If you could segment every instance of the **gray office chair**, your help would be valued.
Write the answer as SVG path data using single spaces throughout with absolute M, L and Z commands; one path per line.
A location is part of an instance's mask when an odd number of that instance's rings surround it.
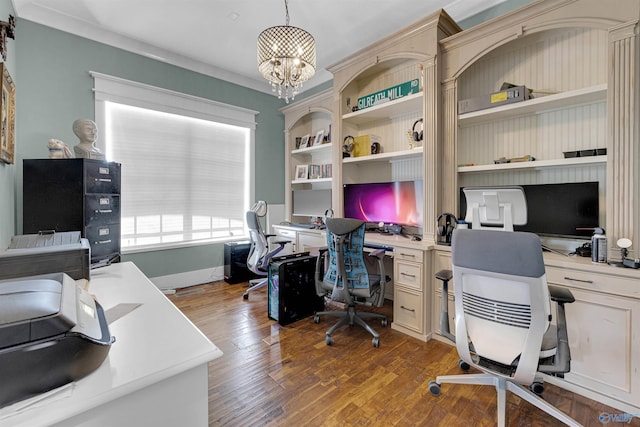
M 243 299 L 248 299 L 250 292 L 268 285 L 268 271 L 269 261 L 276 255 L 284 249 L 284 246 L 290 242 L 286 240 L 270 241 L 274 245 L 278 245 L 276 248 L 270 251 L 269 246 L 269 238 L 275 236 L 270 234 L 265 234 L 262 228 L 259 218 L 265 216 L 267 211 L 267 204 L 263 201 L 258 201 L 253 206 L 246 214 L 246 219 L 250 237 L 251 245 L 247 260 L 247 268 L 254 273 L 262 277 L 258 279 L 249 280 L 250 287 L 243 295 Z
M 573 302 L 574 298 L 568 290 L 547 285 L 540 238 L 533 233 L 456 229 L 453 234 L 452 253 L 455 311 L 455 340 L 462 368 L 473 366 L 484 373 L 447 376 L 439 376 L 429 384 L 430 393 L 440 396 L 442 383 L 493 385 L 497 391 L 498 426 L 505 426 L 506 390 L 510 391 L 568 425 L 577 426 L 577 422 L 539 397 L 543 390 L 542 373 L 561 377 L 570 370 L 570 356 L 565 317 L 564 304 Z M 551 325 L 551 299 L 557 303 L 556 326 Z M 521 386 L 529 386 L 530 390 Z
M 326 332 L 326 345 L 332 345 L 332 333 L 343 324 L 351 326 L 357 324 L 363 327 L 373 336 L 372 343 L 374 347 L 379 347 L 379 334 L 362 319 L 371 318 L 381 319 L 383 327 L 387 325 L 387 317 L 382 314 L 367 312 L 356 312 L 356 304 L 360 304 L 379 307 L 383 305 L 386 280 L 383 260 L 384 256 L 384 250 L 373 251 L 370 255 L 378 258 L 379 275 L 367 273 L 363 255 L 364 244 L 365 222 L 356 219 L 334 218 L 326 218 L 326 227 L 328 248 L 321 250 L 316 267 L 316 288 L 318 296 L 328 296 L 333 300 L 347 304 L 346 311 L 326 311 L 315 313 L 314 322 L 319 324 L 320 316 L 327 315 L 341 319 Z M 325 270 L 325 253 L 329 259 Z

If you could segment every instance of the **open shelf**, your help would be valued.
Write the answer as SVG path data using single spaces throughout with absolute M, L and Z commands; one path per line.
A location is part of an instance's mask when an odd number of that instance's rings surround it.
M 343 120 L 359 125 L 366 123 L 403 115 L 422 110 L 423 91 L 418 93 L 413 94 L 394 100 L 382 103 L 369 108 L 345 114 L 342 117 Z
M 554 167 L 577 166 L 593 164 L 605 164 L 607 160 L 607 155 L 602 155 L 600 156 L 595 156 L 557 159 L 551 160 L 540 160 L 525 162 L 521 162 L 498 164 L 493 164 L 470 166 L 462 166 L 458 167 L 458 173 L 484 172 L 493 172 L 506 170 L 546 168 Z
M 295 180 L 291 181 L 292 186 L 293 185 L 298 184 L 302 184 L 323 183 L 331 183 L 332 179 L 333 178 L 316 178 L 318 179 L 313 179 Z
M 364 156 L 343 158 L 343 164 L 352 163 L 363 163 L 386 162 L 397 160 L 421 157 L 423 152 L 423 147 L 417 147 L 411 150 L 407 150 Z
M 504 119 L 542 113 L 559 109 L 598 102 L 606 100 L 607 84 L 593 86 L 532 99 L 516 103 L 499 106 L 463 114 L 458 116 L 458 124 L 461 126 L 468 126 L 491 120 Z
M 332 144 L 330 143 L 324 143 L 326 144 L 321 144 L 303 148 L 299 149 L 291 150 L 291 154 L 294 155 L 301 155 L 310 154 L 314 152 L 324 151 L 326 150 L 330 151 L 331 149 Z

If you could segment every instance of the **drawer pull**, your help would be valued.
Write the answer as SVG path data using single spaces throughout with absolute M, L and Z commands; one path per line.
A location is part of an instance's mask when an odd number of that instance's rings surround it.
M 95 181 L 98 182 L 106 182 L 111 183 L 112 181 L 111 179 L 107 178 L 96 178 Z
M 415 259 L 415 255 L 411 254 L 402 253 L 398 254 L 402 257 L 405 257 Z
M 565 276 L 564 279 L 567 280 L 579 282 L 592 284 L 594 282 L 590 280 L 585 280 L 573 278 Z
M 95 213 L 103 213 L 101 214 L 108 213 L 112 213 L 113 211 L 109 209 L 110 210 L 95 210 Z
M 93 243 L 97 245 L 100 244 L 107 244 L 113 242 L 110 239 L 109 240 L 97 241 L 96 241 Z
M 401 304 L 401 308 L 408 311 L 413 312 L 415 313 L 415 309 L 411 309 L 406 307 L 402 305 Z
M 406 273 L 402 272 L 400 272 L 401 275 L 405 277 L 416 278 L 416 275 Z

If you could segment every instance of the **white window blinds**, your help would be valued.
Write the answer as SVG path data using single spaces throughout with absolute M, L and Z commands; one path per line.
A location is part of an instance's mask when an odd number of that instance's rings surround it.
M 160 89 L 145 100 L 132 97 L 131 88 L 121 94 L 100 90 L 96 77 L 96 120 L 102 119 L 98 126 L 104 129 L 101 133 L 107 158 L 122 164 L 121 224 L 123 250 L 168 247 L 206 241 L 223 241 L 229 238 L 245 235 L 245 214 L 251 201 L 253 121 L 244 124 L 234 116 L 236 107 L 230 107 L 228 112 L 220 110 L 221 104 L 189 97 L 187 101 L 194 101 L 203 105 L 184 106 L 185 96 L 181 94 L 165 107 L 159 105 L 167 102 L 166 96 L 176 94 Z M 206 110 L 213 104 L 216 112 L 207 117 Z M 108 79 L 108 86 L 113 86 L 113 81 Z M 146 85 L 145 91 L 154 91 Z

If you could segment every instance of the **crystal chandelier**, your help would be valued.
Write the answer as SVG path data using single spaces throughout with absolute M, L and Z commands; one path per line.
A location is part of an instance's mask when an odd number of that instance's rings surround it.
M 286 20 L 285 26 L 276 26 L 268 28 L 260 33 L 257 44 L 257 52 L 258 68 L 263 77 L 270 82 L 273 92 L 278 94 L 278 98 L 284 98 L 288 104 L 289 99 L 293 100 L 304 82 L 312 78 L 315 73 L 316 63 L 315 39 L 306 31 L 289 25 L 288 1 L 285 0 Z

